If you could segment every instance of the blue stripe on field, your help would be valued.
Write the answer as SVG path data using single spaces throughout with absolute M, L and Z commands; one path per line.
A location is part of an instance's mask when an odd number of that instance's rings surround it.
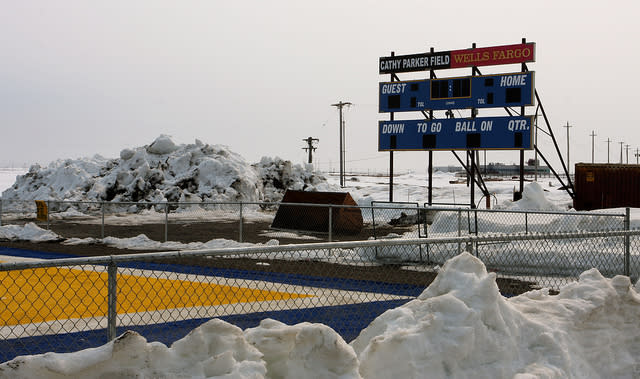
M 5 255 L 21 257 L 27 258 L 46 259 L 53 259 L 74 258 L 79 256 L 73 255 L 60 253 L 46 252 L 37 251 L 5 247 L 0 246 L 0 255 Z
M 127 262 L 119 264 L 119 267 L 135 269 L 165 271 L 195 275 L 212 276 L 239 279 L 255 280 L 278 283 L 353 291 L 384 293 L 402 296 L 417 296 L 427 287 L 396 283 L 389 283 L 361 280 L 292 274 L 247 270 L 182 265 L 176 264 L 167 264 L 148 262 Z M 0 247 L 0 254 L 31 258 L 49 259 L 78 257 L 74 255 L 56 253 L 40 252 L 35 251 Z
M 262 319 L 271 318 L 289 325 L 293 325 L 302 322 L 322 323 L 329 326 L 342 336 L 345 341 L 349 342 L 356 338 L 362 329 L 369 325 L 374 319 L 385 311 L 400 306 L 409 300 L 403 300 L 384 301 L 346 305 L 281 311 L 261 312 L 238 315 L 223 316 L 218 318 L 237 326 L 242 329 L 257 327 Z M 99 329 L 90 331 L 22 338 L 0 340 L 0 362 L 4 362 L 21 355 L 28 355 L 41 354 L 47 352 L 71 352 L 100 346 L 108 342 L 106 329 Z M 148 342 L 157 341 L 168 346 L 174 342 L 184 337 L 192 330 L 210 319 L 210 317 L 150 325 L 121 327 L 116 329 L 119 336 L 127 330 L 134 330 L 146 338 Z

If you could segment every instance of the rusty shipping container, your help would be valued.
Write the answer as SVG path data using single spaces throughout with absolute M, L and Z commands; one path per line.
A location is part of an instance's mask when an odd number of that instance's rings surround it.
M 349 193 L 337 192 L 312 192 L 287 190 L 272 223 L 271 227 L 275 229 L 318 232 L 328 232 L 329 222 L 329 205 L 335 205 L 331 212 L 332 232 L 338 234 L 358 234 L 363 226 L 363 219 L 361 211 Z M 302 204 L 318 204 L 327 205 L 323 207 L 316 207 Z M 302 203 L 298 205 L 292 203 Z
M 577 210 L 588 210 L 623 207 L 640 207 L 640 165 L 624 164 L 595 164 L 579 163 L 575 165 L 575 189 L 574 208 Z

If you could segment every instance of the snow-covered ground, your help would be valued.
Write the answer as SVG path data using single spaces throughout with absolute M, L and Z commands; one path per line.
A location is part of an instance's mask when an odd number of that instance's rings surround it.
M 0 366 L 0 378 L 151 377 L 208 378 L 423 378 L 467 377 L 492 378 L 640 378 L 640 289 L 626 277 L 605 278 L 596 269 L 585 271 L 577 282 L 566 285 L 556 296 L 543 289 L 506 299 L 499 294 L 494 273 L 488 273 L 483 263 L 469 254 L 464 253 L 446 262 L 437 278 L 417 299 L 382 314 L 348 344 L 328 326 L 305 323 L 289 326 L 273 320 L 264 320 L 258 327 L 242 330 L 221 320 L 211 320 L 169 347 L 130 332 L 103 346 L 74 353 L 52 353 L 17 358 Z M 244 160 L 227 149 L 209 147 L 218 155 L 193 153 L 210 145 L 177 146 L 162 136 L 147 147 L 122 152 L 119 160 L 103 160 L 111 169 L 95 166 L 94 159 L 61 161 L 43 169 L 31 168 L 28 178 L 19 179 L 16 187 L 6 192 L 14 183 L 0 170 L 0 190 L 5 198 L 50 196 L 59 199 L 79 199 L 85 193 L 95 193 L 95 200 L 108 193 L 125 196 L 136 193 L 153 194 L 146 200 L 179 199 L 230 199 L 277 198 L 281 192 L 283 171 L 288 184 L 307 189 L 331 190 L 337 187 L 337 177 L 311 174 L 303 167 L 268 158 L 258 165 L 238 164 Z M 495 195 L 493 208 L 567 209 L 571 201 L 552 178 L 527 186 L 523 201 L 511 202 L 515 181 L 487 181 L 490 191 Z M 383 177 L 359 176 L 347 179 L 347 189 L 361 205 L 388 200 L 388 179 Z M 426 174 L 407 174 L 395 178 L 395 200 L 424 203 L 426 198 Z M 436 172 L 434 176 L 434 202 L 468 202 L 468 188 L 463 184 L 448 184 L 453 177 L 451 173 Z M 60 238 L 32 225 L 22 227 L 0 226 L 0 238 L 40 239 Z M 227 173 L 225 183 L 236 183 L 237 175 L 256 178 L 231 190 L 216 186 L 213 176 Z M 186 182 L 184 172 L 168 170 L 161 163 L 180 160 L 183 169 L 190 173 Z M 148 187 L 145 180 L 162 177 L 163 186 Z M 139 245 L 134 241 L 126 241 L 137 247 L 156 242 L 140 238 Z M 214 167 L 206 176 L 203 167 Z M 633 210 L 632 218 L 638 221 L 637 210 Z

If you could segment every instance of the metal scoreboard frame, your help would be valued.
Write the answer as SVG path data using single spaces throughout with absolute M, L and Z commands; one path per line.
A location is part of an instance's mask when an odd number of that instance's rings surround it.
M 499 74 L 404 81 L 379 82 L 379 113 L 436 110 L 509 107 L 520 106 L 532 106 L 535 102 L 535 71 Z
M 429 151 L 428 205 L 432 205 L 432 163 L 434 150 L 448 150 L 452 152 L 471 177 L 470 206 L 475 209 L 474 186 L 477 181 L 490 207 L 490 194 L 482 180 L 476 181 L 476 171 L 480 175 L 475 162 L 478 150 L 518 150 L 520 157 L 520 195 L 524 187 L 524 150 L 537 149 L 533 140 L 535 128 L 533 116 L 525 116 L 525 107 L 535 105 L 537 97 L 534 83 L 535 73 L 528 70 L 526 63 L 535 61 L 535 44 L 523 38 L 520 44 L 476 48 L 475 43 L 468 49 L 435 52 L 433 48 L 427 53 L 388 56 L 379 58 L 379 74 L 390 74 L 390 82 L 379 82 L 379 113 L 390 113 L 390 120 L 378 122 L 378 151 L 389 151 L 389 201 L 393 201 L 393 151 Z M 520 72 L 489 75 L 482 75 L 477 67 L 520 63 Z M 439 78 L 434 74 L 436 69 L 471 68 L 471 76 Z M 504 108 L 510 116 L 496 117 L 477 117 L 479 108 Z M 400 81 L 396 73 L 430 71 L 429 79 Z M 421 112 L 425 118 L 418 120 L 394 120 L 395 112 Z M 471 109 L 471 118 L 454 118 L 453 109 Z M 467 165 L 460 159 L 455 150 L 467 151 Z M 446 119 L 434 119 L 433 111 L 446 111 Z M 520 111 L 513 112 L 513 107 L 518 107 Z
M 460 150 L 533 150 L 533 116 L 505 116 L 503 117 L 488 117 L 424 120 L 397 120 L 379 121 L 378 144 L 378 151 L 417 151 Z

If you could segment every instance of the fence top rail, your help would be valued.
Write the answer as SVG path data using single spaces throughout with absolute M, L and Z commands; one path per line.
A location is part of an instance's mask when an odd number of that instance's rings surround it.
M 621 230 L 619 231 L 576 232 L 541 233 L 525 234 L 498 234 L 477 236 L 473 235 L 456 237 L 420 238 L 412 239 L 393 239 L 358 241 L 334 242 L 260 246 L 220 248 L 212 249 L 171 251 L 90 257 L 67 258 L 25 262 L 0 263 L 0 271 L 6 271 L 52 267 L 87 265 L 106 265 L 126 262 L 204 256 L 218 256 L 278 253 L 312 250 L 335 249 L 341 248 L 345 249 L 379 247 L 415 245 L 447 244 L 543 240 L 553 240 L 587 238 L 621 237 L 640 236 L 640 230 Z
M 68 204 L 125 205 L 144 205 L 148 206 L 157 205 L 231 205 L 282 206 L 280 205 L 326 208 L 352 208 L 376 210 L 387 210 L 391 209 L 404 210 L 423 209 L 436 211 L 489 213 L 538 214 L 557 215 L 580 216 L 585 216 L 626 217 L 625 213 L 618 213 L 602 211 L 597 212 L 591 211 L 561 211 L 539 210 L 493 209 L 473 209 L 466 207 L 462 204 L 456 207 L 436 206 L 429 206 L 425 204 L 421 207 L 419 203 L 409 202 L 396 202 L 372 201 L 372 205 L 354 205 L 332 204 L 302 203 L 276 202 L 211 202 L 207 201 L 201 202 L 120 202 L 96 201 L 45 200 L 54 203 Z M 6 200 L 12 202 L 31 202 L 35 200 Z M 376 206 L 375 204 L 388 204 L 384 206 Z M 407 207 L 410 205 L 416 205 L 416 207 Z M 398 204 L 398 206 L 393 206 L 393 204 Z
M 479 213 L 494 213 L 533 214 L 561 215 L 574 216 L 594 216 L 617 217 L 625 217 L 625 213 L 617 213 L 601 211 L 602 212 L 586 211 L 554 211 L 548 210 L 504 209 L 474 209 L 457 207 L 453 208 L 449 207 L 443 207 L 425 206 L 425 209 L 439 211 L 460 211 L 468 213 L 478 212 Z

